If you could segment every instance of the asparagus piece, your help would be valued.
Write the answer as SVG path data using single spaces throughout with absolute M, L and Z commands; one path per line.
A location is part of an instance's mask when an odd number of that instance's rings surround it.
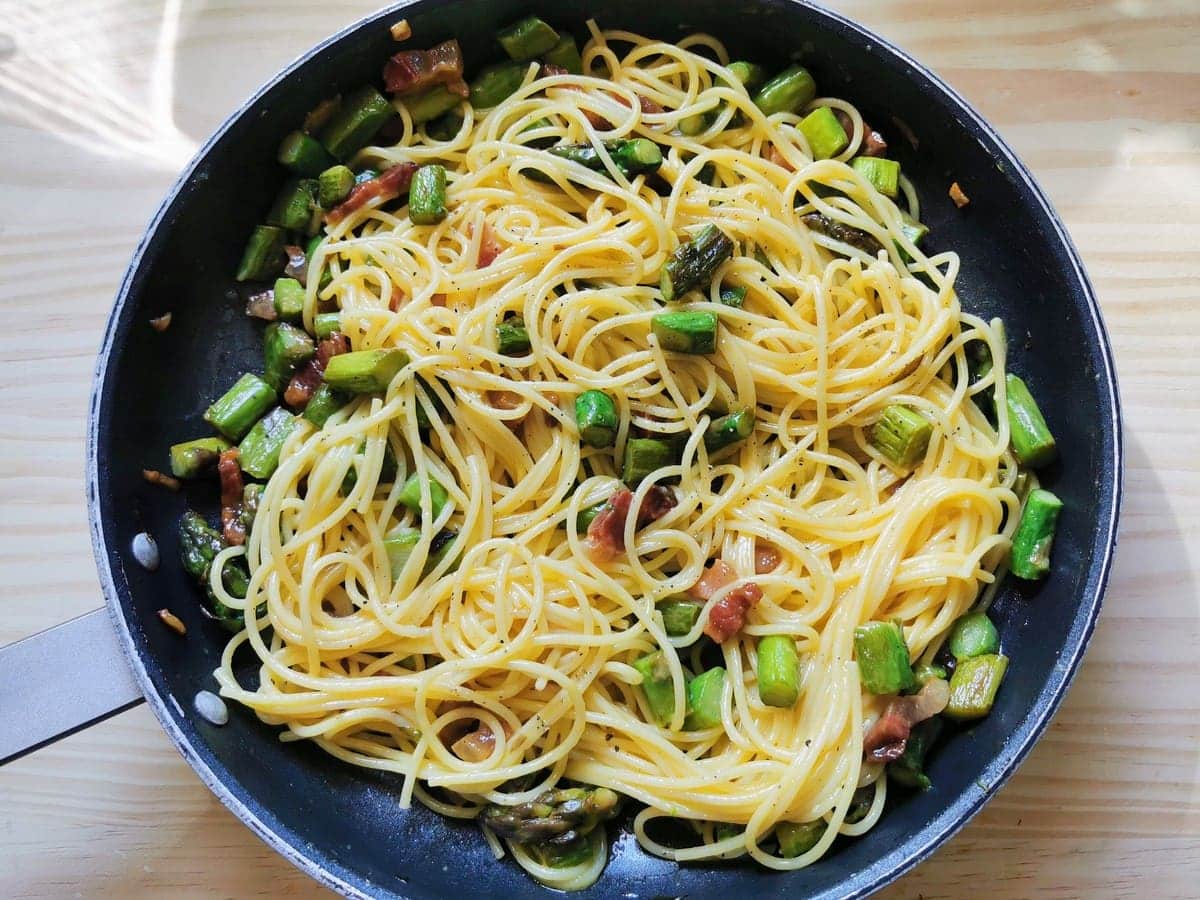
M 273 291 L 273 297 L 276 314 L 279 319 L 295 322 L 302 317 L 305 294 L 305 288 L 294 278 L 283 277 L 276 279 Z
M 278 161 L 297 175 L 307 177 L 314 177 L 335 162 L 317 140 L 301 131 L 297 130 L 287 135 L 281 143 L 277 156 Z
M 301 329 L 288 323 L 271 322 L 264 331 L 264 380 L 276 391 L 281 391 L 299 366 L 313 357 L 316 349 L 313 339 Z
M 801 120 L 798 126 L 813 153 L 813 158 L 817 160 L 832 158 L 843 151 L 849 143 L 849 138 L 834 112 L 828 107 L 819 107 Z
M 463 125 L 464 119 L 461 114 L 452 111 L 437 118 L 427 124 L 426 133 L 430 138 L 439 141 L 449 141 L 458 135 Z
M 706 429 L 704 442 L 708 452 L 716 452 L 748 438 L 754 430 L 755 420 L 754 410 L 748 406 L 713 420 Z
M 619 171 L 627 178 L 632 178 L 639 174 L 649 174 L 657 171 L 663 162 L 661 149 L 654 142 L 644 138 L 620 139 L 603 142 L 604 148 Z M 608 172 L 598 151 L 590 144 L 567 144 L 548 148 L 545 152 L 578 164 L 590 170 L 604 173 Z M 530 176 L 536 180 L 549 181 L 543 174 L 535 170 L 528 170 Z
M 694 354 L 705 354 L 714 352 L 716 347 L 718 318 L 716 314 L 708 311 L 683 311 L 655 315 L 651 320 L 652 330 L 662 348 L 671 351 Z
M 308 229 L 317 198 L 318 182 L 314 179 L 290 179 L 279 192 L 267 216 L 267 224 L 295 231 L 304 231 Z
M 561 869 L 580 867 L 597 857 L 604 849 L 601 829 L 595 829 L 586 835 L 578 838 L 563 842 L 555 840 L 540 843 L 521 845 L 534 859 L 544 866 Z
M 383 542 L 393 580 L 397 579 L 400 575 L 411 556 L 421 537 L 421 531 L 417 529 L 405 528 L 399 528 L 385 536 Z
M 984 612 L 975 612 L 960 617 L 952 630 L 949 640 L 949 651 L 959 661 L 982 655 L 995 653 L 999 648 L 999 635 L 994 625 Z
M 333 312 L 329 313 L 320 313 L 315 316 L 314 321 L 314 331 L 317 338 L 322 339 L 330 337 L 334 333 L 341 331 L 341 316 L 340 312 Z
M 528 66 L 524 63 L 512 61 L 498 64 L 483 69 L 470 86 L 470 103 L 477 108 L 490 108 L 498 105 L 521 87 Z
M 701 604 L 687 599 L 668 599 L 657 604 L 657 608 L 662 617 L 664 629 L 668 635 L 677 637 L 687 635 L 693 628 L 701 610 Z
M 550 841 L 560 845 L 569 843 L 587 835 L 605 821 L 617 814 L 620 796 L 606 788 L 575 787 L 548 790 L 531 801 L 513 806 L 490 804 L 481 811 L 481 821 L 498 836 L 523 844 L 539 844 Z
M 1057 454 L 1056 443 L 1037 404 L 1023 381 L 1010 372 L 1006 377 L 1006 402 L 1012 449 L 1022 465 L 1032 468 L 1039 468 L 1053 461 Z
M 665 301 L 672 301 L 695 288 L 704 286 L 711 282 L 715 271 L 723 262 L 731 257 L 734 249 L 734 242 L 716 226 L 709 223 L 689 241 L 679 245 L 664 266 L 660 276 L 660 287 Z
M 862 685 L 871 693 L 879 695 L 894 694 L 908 690 L 915 686 L 915 677 L 909 661 L 909 652 L 899 625 L 892 622 L 870 622 L 855 629 L 854 640 L 857 661 Z
M 278 466 L 280 453 L 283 445 L 295 425 L 295 418 L 281 407 L 276 407 L 253 426 L 238 445 L 240 465 L 244 472 L 257 479 L 268 480 Z
M 414 124 L 419 125 L 429 122 L 457 108 L 462 101 L 463 97 L 451 91 L 444 85 L 437 85 L 415 96 L 405 98 L 404 103 Z
M 201 584 L 213 608 L 213 615 L 223 626 L 232 631 L 238 631 L 245 625 L 242 612 L 228 607 L 214 596 L 209 583 L 210 567 L 215 556 L 226 546 L 219 533 L 210 527 L 201 515 L 189 510 L 181 518 L 179 526 L 179 540 L 183 569 Z M 248 589 L 249 575 L 243 559 L 229 561 L 222 569 L 222 584 L 230 595 L 245 598 Z
M 981 718 L 989 713 L 1008 666 L 1008 658 L 998 654 L 987 654 L 960 661 L 950 682 L 950 698 L 944 714 L 950 718 L 958 720 Z
M 738 309 L 742 308 L 747 291 L 746 286 L 736 286 L 734 287 L 721 289 L 719 295 L 720 302 L 724 305 Z
M 382 464 L 380 470 L 378 484 L 389 484 L 395 481 L 398 468 L 398 462 L 390 443 L 385 442 Z M 358 467 L 352 464 L 344 477 L 339 492 L 344 496 L 349 494 L 357 482 L 358 474 Z M 365 439 L 360 445 L 358 451 L 360 455 L 365 453 L 366 449 Z
M 622 471 L 622 480 L 631 487 L 635 486 L 651 473 L 672 463 L 675 455 L 672 445 L 668 441 L 651 438 L 631 438 L 626 441 Z
M 322 383 L 317 388 L 304 408 L 303 417 L 314 424 L 318 428 L 322 428 L 331 416 L 345 405 L 348 401 L 345 396 L 330 388 L 328 384 Z
M 441 222 L 447 216 L 446 199 L 446 172 L 443 166 L 436 164 L 426 164 L 417 169 L 412 178 L 409 196 L 409 218 L 414 224 L 431 225 Z
M 791 708 L 799 697 L 800 679 L 799 658 L 794 639 L 789 635 L 767 635 L 759 639 L 757 651 L 757 671 L 759 697 L 765 705 L 781 708 Z
M 917 667 L 914 671 L 914 675 L 917 685 L 923 686 L 928 680 L 935 679 L 947 680 L 950 676 L 945 667 L 938 665 L 932 665 L 924 664 Z
M 559 41 L 559 35 L 549 24 L 534 16 L 528 16 L 500 30 L 497 35 L 497 39 L 509 57 L 517 62 L 524 62 L 555 49 Z
M 939 715 L 914 725 L 906 742 L 903 754 L 897 759 L 887 765 L 887 774 L 892 780 L 907 787 L 923 790 L 927 790 L 933 785 L 924 771 L 925 758 L 940 734 L 943 727 L 943 721 Z
M 803 855 L 816 846 L 826 830 L 828 824 L 823 820 L 819 819 L 807 823 L 780 822 L 776 827 L 775 833 L 779 843 L 781 855 L 787 858 L 794 858 Z
M 395 111 L 386 98 L 370 85 L 366 85 L 346 96 L 341 104 L 321 130 L 318 137 L 328 152 L 338 160 L 348 160 L 369 143 L 384 124 L 395 115 Z
M 851 803 L 844 818 L 845 824 L 855 824 L 863 820 L 871 808 L 875 790 L 873 785 L 868 785 L 855 791 L 852 796 Z
M 882 249 L 882 245 L 869 233 L 844 224 L 822 214 L 813 212 L 801 216 L 801 221 L 812 230 L 825 235 L 833 239 L 857 248 L 873 256 L 877 254 Z
M 401 503 L 417 514 L 421 514 L 421 477 L 415 472 L 406 481 L 398 498 Z M 435 479 L 429 477 L 428 482 L 430 501 L 430 513 L 432 519 L 437 519 L 441 513 L 449 499 L 445 487 Z
M 252 482 L 244 485 L 243 490 L 243 498 L 239 518 L 246 533 L 250 533 L 257 515 L 265 485 Z
M 169 452 L 171 473 L 177 478 L 196 478 L 214 471 L 220 453 L 232 447 L 229 442 L 219 437 L 208 437 L 172 445 Z
M 754 91 L 763 84 L 767 76 L 766 70 L 761 65 L 744 61 L 736 61 L 729 64 L 727 68 L 739 83 L 745 87 L 748 92 Z
M 582 442 L 594 448 L 602 448 L 612 446 L 615 440 L 619 423 L 615 404 L 611 397 L 600 390 L 588 390 L 579 395 L 575 401 L 575 415 Z
M 666 726 L 674 717 L 675 705 L 673 681 L 664 653 L 660 650 L 639 658 L 632 663 L 633 667 L 642 675 L 643 679 L 641 686 L 652 715 L 658 724 Z
M 1061 500 L 1051 492 L 1037 487 L 1030 492 L 1026 499 L 1018 525 L 1014 534 L 1010 558 L 1010 569 L 1018 577 L 1029 580 L 1036 580 L 1046 576 L 1050 569 L 1050 555 L 1059 515 L 1063 505 Z
M 786 69 L 768 81 L 754 97 L 754 102 L 766 116 L 781 112 L 797 113 L 816 96 L 816 84 L 810 73 L 801 66 L 795 65 Z
M 898 162 L 881 157 L 874 157 L 858 156 L 851 161 L 851 167 L 861 175 L 878 191 L 888 197 L 893 199 L 898 196 L 900 167 Z
M 323 375 L 324 380 L 331 388 L 351 393 L 376 393 L 386 391 L 398 372 L 410 362 L 407 356 L 401 349 L 385 350 L 365 350 L 336 355 L 329 360 Z
M 531 345 L 523 317 L 514 317 L 498 324 L 496 328 L 497 338 L 497 351 L 504 356 L 521 355 L 529 352 Z
M 318 203 L 324 209 L 330 209 L 339 204 L 347 198 L 355 183 L 355 176 L 351 169 L 344 165 L 338 164 L 330 167 L 320 172 L 318 178 Z
M 903 467 L 913 467 L 925 457 L 932 432 L 932 423 L 911 408 L 898 404 L 888 406 L 874 426 L 872 433 L 872 444 L 893 464 Z
M 269 384 L 251 373 L 246 373 L 223 395 L 208 408 L 203 419 L 231 441 L 239 441 L 257 420 L 275 404 L 276 392 Z
M 568 73 L 575 75 L 583 74 L 583 63 L 574 37 L 570 35 L 563 35 L 551 50 L 546 51 L 543 57 L 545 62 L 566 69 Z
M 919 247 L 922 242 L 929 232 L 929 228 L 905 212 L 901 212 L 902 225 L 901 229 L 903 233 L 914 246 Z M 907 264 L 914 262 L 913 257 L 902 247 L 898 249 L 901 260 Z
M 721 667 L 714 667 L 695 677 L 687 684 L 687 711 L 683 727 L 689 731 L 703 730 L 718 726 L 722 723 L 721 712 L 722 699 L 726 678 L 726 670 Z
M 713 115 L 712 110 L 695 114 L 680 119 L 678 125 L 680 133 L 686 136 L 694 136 L 701 133 L 707 129 L 713 120 Z
M 240 282 L 251 280 L 263 280 L 273 277 L 281 272 L 286 262 L 284 247 L 286 237 L 284 231 L 280 228 L 268 225 L 260 225 L 255 228 L 244 249 L 236 274 L 236 280 Z

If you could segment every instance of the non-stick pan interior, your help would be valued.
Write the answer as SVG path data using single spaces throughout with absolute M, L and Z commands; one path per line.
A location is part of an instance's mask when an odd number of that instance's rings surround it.
M 176 496 L 143 483 L 141 468 L 165 468 L 169 444 L 206 433 L 202 411 L 239 373 L 259 368 L 261 329 L 244 315 L 231 279 L 242 245 L 285 177 L 273 158 L 279 141 L 321 98 L 377 78 L 386 57 L 396 50 L 386 27 L 402 14 L 411 21 L 417 47 L 457 36 L 472 68 L 499 58 L 496 27 L 532 10 L 583 38 L 585 18 L 667 39 L 698 29 L 720 36 L 734 56 L 779 66 L 798 55 L 815 74 L 822 94 L 848 97 L 890 138 L 905 171 L 919 188 L 931 249 L 954 248 L 962 258 L 959 292 L 965 309 L 1008 323 L 1012 368 L 1026 376 L 1058 439 L 1063 462 L 1047 478 L 1066 503 L 1050 579 L 1031 591 L 1007 585 L 994 609 L 1011 667 L 992 716 L 945 742 L 932 760 L 933 789 L 921 795 L 893 792 L 888 813 L 865 838 L 845 842 L 817 865 L 791 875 L 761 871 L 747 863 L 683 867 L 645 856 L 627 834 L 616 836 L 611 865 L 587 897 L 847 896 L 872 889 L 918 859 L 967 818 L 1022 756 L 1060 698 L 1091 629 L 1110 552 L 1119 478 L 1115 388 L 1102 330 L 1085 278 L 1059 224 L 1021 167 L 982 122 L 906 58 L 835 16 L 793 2 L 694 0 L 607 0 L 603 3 L 424 0 L 358 25 L 287 71 L 232 120 L 196 161 L 158 215 L 121 291 L 100 366 L 93 420 L 92 489 L 102 580 L 128 631 L 127 640 L 153 707 L 185 755 L 223 800 L 283 853 L 343 891 L 416 897 L 549 895 L 510 862 L 495 862 L 475 827 L 451 823 L 421 808 L 400 810 L 397 779 L 340 764 L 312 745 L 279 743 L 277 731 L 237 708 L 224 728 L 209 726 L 190 711 L 193 694 L 207 687 L 228 634 L 199 615 L 199 594 L 176 565 L 175 524 L 186 503 L 211 511 L 216 490 L 209 484 Z M 132 535 L 145 528 L 157 537 L 166 562 L 155 574 L 139 569 L 127 552 Z M 189 626 L 184 640 L 162 627 L 154 612 L 167 605 Z M 947 198 L 947 187 L 957 179 L 972 200 L 961 212 Z M 174 314 L 170 330 L 157 334 L 146 321 L 168 310 Z M 897 118 L 919 139 L 919 151 L 905 144 Z

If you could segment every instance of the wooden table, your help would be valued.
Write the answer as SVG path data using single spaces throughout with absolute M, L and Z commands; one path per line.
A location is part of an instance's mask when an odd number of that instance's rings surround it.
M 982 891 L 994 896 L 1196 896 L 1200 891 L 1200 603 L 1200 361 L 1200 4 L 1195 0 L 852 0 L 833 4 L 935 67 L 996 125 L 1034 171 L 1070 227 L 1097 287 L 1114 343 L 1126 411 L 1128 459 L 1121 545 L 1102 620 L 1077 683 L 1052 727 L 1016 777 L 963 833 L 884 896 L 936 898 Z M 314 42 L 376 6 L 371 0 L 331 3 L 314 0 L 64 0 L 31 4 L 0 1 L 0 272 L 6 326 L 0 336 L 0 583 L 4 596 L 0 644 L 94 608 L 101 601 L 88 538 L 83 488 L 85 422 L 93 361 L 112 296 L 138 237 L 165 190 L 197 145 L 249 91 Z M 171 747 L 147 708 L 138 708 L 0 771 L 0 897 L 192 895 L 318 897 L 326 894 L 260 843 L 211 796 Z

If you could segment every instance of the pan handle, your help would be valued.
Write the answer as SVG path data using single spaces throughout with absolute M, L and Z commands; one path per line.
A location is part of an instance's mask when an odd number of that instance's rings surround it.
M 123 653 L 107 608 L 102 608 L 0 648 L 0 766 L 138 704 L 144 700 Z

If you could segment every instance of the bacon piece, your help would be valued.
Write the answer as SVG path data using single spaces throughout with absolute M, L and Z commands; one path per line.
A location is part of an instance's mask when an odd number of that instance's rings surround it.
M 218 463 L 218 471 L 221 488 L 221 519 L 224 540 L 231 545 L 243 545 L 246 537 L 245 527 L 241 520 L 241 506 L 243 498 L 244 486 L 237 448 L 231 448 L 219 454 Z
M 755 549 L 755 574 L 767 574 L 777 568 L 782 558 L 777 548 L 767 542 L 756 542 Z
M 569 71 L 564 67 L 550 63 L 543 64 L 541 73 L 543 77 L 559 76 L 569 74 Z
M 490 225 L 486 221 L 483 226 L 477 260 L 477 268 L 488 268 L 500 254 L 504 248 L 499 241 Z
M 172 491 L 179 491 L 182 485 L 180 481 L 157 470 L 143 469 L 142 473 L 145 481 L 164 487 Z
M 737 576 L 734 570 L 721 559 L 717 559 L 707 568 L 703 572 L 700 578 L 687 592 L 693 598 L 704 601 L 708 600 L 716 593 L 736 580 Z
M 864 119 L 863 124 L 863 136 L 858 155 L 869 156 L 885 156 L 889 145 L 880 133 L 872 129 Z M 841 125 L 847 136 L 852 136 L 853 128 L 853 123 L 849 114 L 839 109 L 833 109 L 834 114 Z
M 401 42 L 407 40 L 412 36 L 412 30 L 410 24 L 407 19 L 400 19 L 388 29 L 394 41 Z
M 247 300 L 246 315 L 268 321 L 276 320 L 277 316 L 274 304 L 273 288 L 268 290 L 251 295 Z
M 796 171 L 790 162 L 778 149 L 773 143 L 768 143 L 762 154 L 763 158 L 775 165 L 779 166 L 790 172 Z
M 949 189 L 949 196 L 959 210 L 970 203 L 969 197 L 963 191 L 957 182 L 953 182 Z
M 520 408 L 524 401 L 521 395 L 514 392 L 499 390 L 489 390 L 486 395 L 489 405 L 499 410 L 510 411 Z M 507 418 L 501 420 L 512 432 L 518 432 L 525 419 L 525 415 L 518 418 Z
M 592 126 L 594 128 L 598 130 L 608 130 L 613 127 L 612 123 L 597 113 L 589 109 L 584 109 L 583 113 L 585 117 Z
M 284 270 L 284 274 L 299 281 L 302 285 L 306 285 L 308 263 L 306 254 L 304 249 L 296 245 L 286 245 L 284 249 L 289 261 Z
M 383 76 L 387 90 L 398 95 L 410 95 L 442 83 L 452 92 L 463 97 L 469 96 L 469 89 L 463 78 L 463 61 L 461 49 L 457 41 L 452 39 L 427 50 L 408 50 L 399 52 L 392 56 L 384 67 Z
M 319 386 L 325 368 L 332 357 L 349 351 L 350 345 L 348 337 L 341 333 L 336 332 L 318 343 L 316 354 L 297 371 L 290 381 L 284 395 L 285 403 L 293 409 L 302 409 L 308 402 Z
M 431 306 L 445 308 L 447 304 L 447 295 L 443 293 L 437 293 L 432 295 L 429 301 Z
M 370 201 L 380 197 L 391 199 L 408 191 L 412 177 L 418 167 L 415 163 L 405 162 L 392 167 L 375 178 L 355 185 L 346 200 L 326 213 L 326 221 L 335 225 Z
M 917 694 L 897 697 L 890 702 L 883 713 L 869 729 L 864 739 L 864 759 L 875 762 L 890 762 L 903 755 L 912 727 L 944 711 L 949 699 L 949 684 L 942 679 L 929 679 Z
M 628 488 L 622 487 L 615 492 L 589 525 L 585 541 L 585 547 L 590 558 L 599 563 L 609 561 L 625 550 L 624 532 L 633 496 Z M 637 513 L 637 527 L 641 528 L 662 517 L 678 503 L 671 489 L 656 484 L 648 492 Z
M 388 307 L 391 312 L 397 312 L 405 298 L 404 292 L 397 286 L 393 285 L 389 299 L 389 303 Z
M 172 312 L 167 313 L 149 320 L 150 325 L 156 332 L 165 332 L 170 326 L 172 319 Z
M 495 735 L 489 727 L 482 725 L 478 730 L 470 732 L 454 742 L 451 747 L 452 752 L 461 759 L 468 762 L 482 762 L 492 754 L 496 741 Z
M 720 644 L 733 636 L 744 626 L 748 610 L 762 598 L 762 590 L 753 582 L 748 582 L 729 591 L 710 608 L 708 621 L 704 633 Z M 707 600 L 737 580 L 736 572 L 720 558 L 704 571 L 699 580 L 686 593 L 699 600 Z
M 643 114 L 658 114 L 664 111 L 663 107 L 655 101 L 639 94 L 639 103 Z

